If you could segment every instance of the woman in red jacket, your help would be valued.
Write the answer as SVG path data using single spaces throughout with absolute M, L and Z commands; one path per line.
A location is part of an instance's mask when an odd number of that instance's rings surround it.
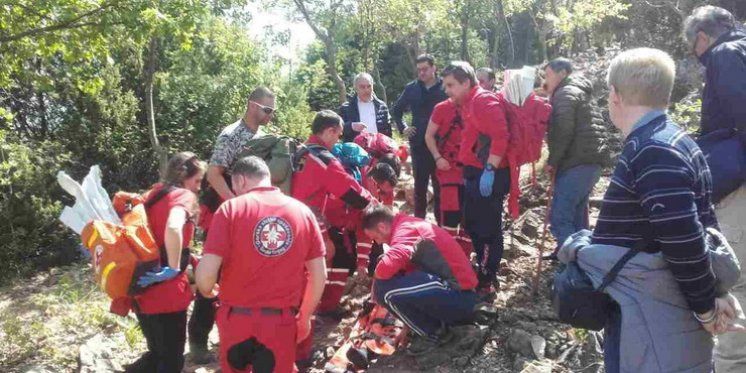
M 189 246 L 193 236 L 195 223 L 199 210 L 197 196 L 206 167 L 205 163 L 201 161 L 192 152 L 182 152 L 173 156 L 170 160 L 162 182 L 157 184 L 147 193 L 145 205 L 150 226 L 156 242 L 161 248 L 161 267 L 140 277 L 137 284 L 146 288 L 142 294 L 135 296 L 134 307 L 141 329 L 146 339 L 149 351 L 125 370 L 128 372 L 155 372 L 162 373 L 181 372 L 184 364 L 183 356 L 186 337 L 186 325 L 187 309 L 193 296 L 187 277 L 184 272 L 189 256 Z

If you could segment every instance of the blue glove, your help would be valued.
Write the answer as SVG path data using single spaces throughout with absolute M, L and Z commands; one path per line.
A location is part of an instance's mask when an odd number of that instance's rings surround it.
M 482 197 L 489 197 L 492 193 L 493 186 L 494 180 L 494 170 L 492 166 L 488 164 L 484 169 L 480 179 L 479 185 L 480 193 Z
M 179 271 L 171 268 L 168 266 L 148 272 L 139 278 L 137 284 L 138 286 L 143 287 L 149 286 L 153 284 L 169 280 L 175 277 L 179 274 Z

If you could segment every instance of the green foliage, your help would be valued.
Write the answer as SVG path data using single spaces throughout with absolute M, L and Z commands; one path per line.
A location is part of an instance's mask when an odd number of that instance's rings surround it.
M 56 172 L 70 163 L 70 154 L 61 149 L 61 145 L 50 142 L 43 142 L 31 147 L 9 141 L 4 132 L 0 130 L 0 208 L 0 260 L 4 265 L 0 275 L 0 281 L 25 273 L 32 269 L 34 263 L 55 264 L 68 261 L 75 256 L 75 241 L 67 230 L 62 228 L 57 221 L 62 205 L 60 201 L 62 197 L 61 193 L 49 193 L 60 189 L 56 187 Z
M 701 99 L 689 100 L 684 99 L 680 102 L 673 105 L 673 108 L 670 112 L 671 117 L 674 122 L 687 129 L 688 132 L 693 132 L 699 129 L 701 116 L 701 107 L 702 103 Z

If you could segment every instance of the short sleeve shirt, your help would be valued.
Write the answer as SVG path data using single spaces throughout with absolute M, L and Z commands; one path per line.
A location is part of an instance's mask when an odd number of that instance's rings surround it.
M 431 121 L 438 125 L 437 137 L 439 138 L 438 143 L 438 149 L 441 154 L 447 161 L 452 162 L 457 161 L 461 138 L 461 133 L 464 127 L 462 119 L 456 105 L 449 99 L 437 104 L 434 109 L 431 117 Z M 441 140 L 445 138 L 445 141 Z
M 226 201 L 215 213 L 204 247 L 205 253 L 220 256 L 223 260 L 220 282 L 221 302 L 228 305 L 247 307 L 268 307 L 279 308 L 296 307 L 300 305 L 305 277 L 305 262 L 325 255 L 325 246 L 318 224 L 310 209 L 298 201 L 281 193 L 276 187 L 253 188 L 249 193 Z
M 213 153 L 209 163 L 213 165 L 229 168 L 235 161 L 235 159 L 249 140 L 257 134 L 247 127 L 242 118 L 240 120 L 224 128 L 218 137 L 214 147 Z M 258 133 L 262 133 L 259 129 Z

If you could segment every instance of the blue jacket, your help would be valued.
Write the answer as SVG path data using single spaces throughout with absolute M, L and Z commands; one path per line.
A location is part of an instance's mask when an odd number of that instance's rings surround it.
M 417 129 L 416 134 L 409 140 L 412 147 L 425 147 L 425 132 L 435 105 L 447 99 L 447 97 L 442 86 L 442 80 L 438 79 L 435 85 L 428 89 L 421 81 L 417 80 L 413 81 L 406 85 L 403 91 L 394 104 L 391 109 L 391 116 L 401 133 L 407 126 L 402 119 L 404 112 L 411 110 L 412 116 L 412 125 Z
M 727 128 L 746 128 L 746 32 L 739 30 L 734 30 L 719 37 L 713 45 L 704 53 L 700 56 L 700 60 L 706 69 L 705 86 L 702 101 L 701 134 L 706 134 L 718 129 Z

